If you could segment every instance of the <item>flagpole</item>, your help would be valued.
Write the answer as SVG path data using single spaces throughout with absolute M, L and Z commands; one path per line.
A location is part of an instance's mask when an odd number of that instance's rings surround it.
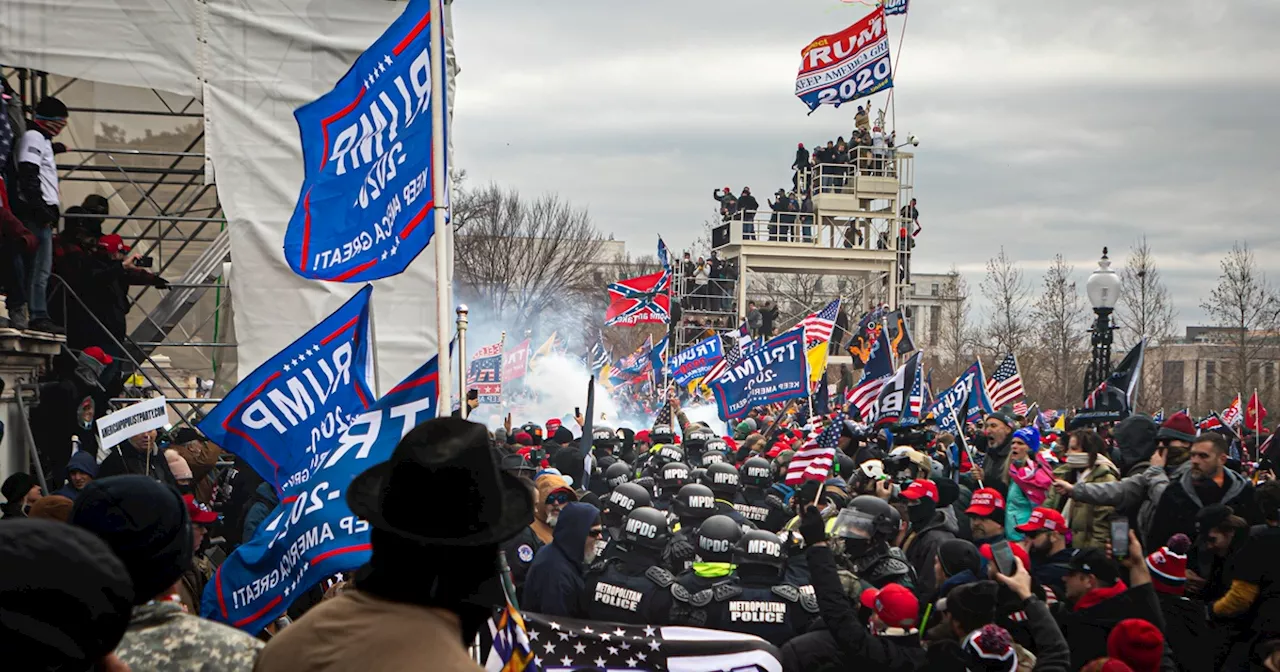
M 1255 411 L 1254 417 L 1255 419 L 1255 451 L 1260 445 L 1260 430 L 1261 426 L 1260 405 L 1257 388 L 1255 387 L 1254 393 L 1251 401 Z M 1255 454 L 1255 461 L 1260 461 L 1260 457 Z M 1247 413 L 1246 418 L 1247 421 Z
M 504 329 L 500 336 L 498 365 L 497 367 L 498 379 L 500 387 L 500 413 L 505 416 L 506 408 L 506 393 L 505 386 L 502 385 L 503 381 L 502 373 L 505 356 L 505 341 L 506 333 Z
M 466 304 L 459 304 L 456 309 L 457 317 L 456 323 L 459 355 L 458 376 L 460 400 L 460 414 L 463 419 L 469 418 L 470 409 L 467 402 L 465 391 L 466 387 L 466 334 L 468 326 L 468 316 L 469 310 Z
M 431 71 L 430 82 L 432 137 L 432 180 L 433 206 L 432 217 L 435 240 L 436 330 L 438 369 L 447 375 L 438 377 L 439 409 L 449 408 L 451 401 L 451 377 L 446 372 L 451 371 L 449 355 L 449 323 L 448 308 L 451 303 L 451 263 L 452 230 L 446 219 L 449 202 L 449 183 L 447 170 L 446 85 L 445 79 L 447 75 L 444 36 L 444 0 L 432 0 L 430 10 L 430 57 Z M 465 406 L 465 393 L 460 391 L 460 406 Z

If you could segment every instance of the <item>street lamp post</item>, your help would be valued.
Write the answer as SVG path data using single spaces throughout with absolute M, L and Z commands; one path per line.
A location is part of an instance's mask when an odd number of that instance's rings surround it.
M 1108 249 L 1104 247 L 1098 268 L 1091 274 L 1086 283 L 1087 295 L 1097 317 L 1091 331 L 1092 358 L 1085 377 L 1084 392 L 1086 397 L 1111 374 L 1111 351 L 1114 327 L 1111 322 L 1111 316 L 1119 298 L 1120 280 L 1115 271 L 1110 268 L 1111 262 L 1108 257 Z

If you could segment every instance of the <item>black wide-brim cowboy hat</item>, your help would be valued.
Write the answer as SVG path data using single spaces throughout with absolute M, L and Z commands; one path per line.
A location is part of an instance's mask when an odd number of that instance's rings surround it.
M 526 481 L 498 469 L 484 426 L 457 418 L 445 417 L 430 420 L 417 426 L 401 439 L 390 459 L 359 474 L 348 489 L 347 500 L 352 512 L 369 522 L 373 527 L 419 543 L 444 546 L 480 546 L 500 543 L 512 537 L 531 523 L 534 517 L 534 490 Z M 445 502 L 451 515 L 436 516 L 427 505 L 427 501 Z

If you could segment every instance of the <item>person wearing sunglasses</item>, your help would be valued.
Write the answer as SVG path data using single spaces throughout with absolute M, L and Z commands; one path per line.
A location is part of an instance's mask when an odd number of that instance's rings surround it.
M 599 511 L 595 506 L 580 502 L 567 502 L 560 511 L 552 542 L 538 550 L 526 576 L 521 608 L 537 613 L 565 617 L 585 617 L 583 604 L 584 576 L 586 569 L 595 559 L 604 536 L 604 530 Z
M 577 495 L 562 476 L 548 472 L 537 478 L 535 482 L 537 492 L 534 504 L 534 521 L 514 537 L 503 544 L 503 551 L 517 591 L 517 599 L 521 601 L 527 573 L 539 550 L 552 542 L 555 528 L 566 505 L 577 500 Z

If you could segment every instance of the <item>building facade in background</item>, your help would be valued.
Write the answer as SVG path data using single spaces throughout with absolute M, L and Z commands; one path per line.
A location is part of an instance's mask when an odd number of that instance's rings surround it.
M 1256 387 L 1264 407 L 1274 408 L 1280 397 L 1280 333 L 1249 333 L 1247 346 L 1242 349 L 1233 335 L 1234 330 L 1216 327 L 1188 326 L 1183 338 L 1151 348 L 1147 360 L 1148 377 L 1158 389 L 1152 391 L 1166 409 L 1191 408 L 1194 415 L 1202 415 L 1213 410 L 1220 410 L 1229 405 L 1239 392 L 1246 401 Z

